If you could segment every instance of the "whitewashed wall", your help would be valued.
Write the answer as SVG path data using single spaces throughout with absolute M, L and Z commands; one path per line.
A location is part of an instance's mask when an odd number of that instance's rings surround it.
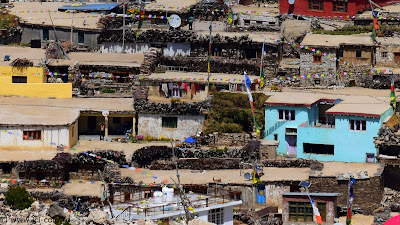
M 167 42 L 167 47 L 163 48 L 164 56 L 189 56 L 190 54 L 190 50 L 191 48 L 190 43 L 173 43 L 169 42 L 168 44 Z M 147 52 L 151 45 L 150 43 L 126 43 L 125 46 L 125 52 L 128 53 L 143 53 Z M 116 42 L 104 42 L 101 46 L 101 52 L 104 53 L 122 53 L 122 43 Z
M 193 135 L 202 130 L 205 118 L 205 116 L 201 115 L 197 115 L 193 116 L 189 115 L 173 115 L 151 114 L 138 114 L 138 134 L 141 135 L 155 137 L 157 138 L 162 137 L 177 139 L 182 141 L 186 138 Z M 168 128 L 162 127 L 162 116 L 169 117 L 178 117 L 177 122 L 177 128 Z
M 58 126 L 54 127 L 44 126 L 7 126 L 9 127 L 2 126 L 0 129 L 0 148 L 4 149 L 8 149 L 41 148 L 56 148 L 56 146 L 62 144 L 68 146 L 69 144 L 69 128 L 66 126 Z M 23 133 L 24 129 L 25 131 L 32 130 L 42 130 L 41 136 L 42 140 L 23 140 Z M 54 143 L 57 145 L 52 145 L 49 143 Z M 11 134 L 7 132 L 13 133 Z

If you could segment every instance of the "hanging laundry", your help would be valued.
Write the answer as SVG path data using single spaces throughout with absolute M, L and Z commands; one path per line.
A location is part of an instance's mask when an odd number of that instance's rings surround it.
M 170 97 L 169 96 L 168 91 L 168 85 L 165 83 L 163 83 L 162 86 L 162 91 L 163 91 L 166 98 Z
M 192 83 L 191 86 L 191 99 L 193 99 L 193 97 L 196 93 L 196 88 L 194 83 Z

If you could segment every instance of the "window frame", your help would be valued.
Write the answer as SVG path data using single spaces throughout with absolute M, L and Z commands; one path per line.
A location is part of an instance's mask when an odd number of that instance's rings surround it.
M 162 117 L 161 118 L 162 122 L 161 120 L 162 126 L 164 128 L 170 128 L 174 129 L 177 128 L 178 124 L 178 117 L 170 117 L 164 116 Z
M 85 33 L 82 31 L 78 31 L 78 39 L 77 37 L 78 41 L 77 39 L 78 44 L 84 44 L 85 42 Z
M 365 132 L 367 131 L 367 127 L 366 120 L 356 120 L 353 119 L 349 120 L 349 129 L 350 131 L 359 132 Z
M 294 202 L 290 201 L 289 204 L 289 221 L 292 222 L 313 222 L 314 218 L 314 215 L 312 206 L 310 202 Z M 323 222 L 326 222 L 326 208 L 327 204 L 324 202 L 315 202 L 316 205 L 320 213 Z M 296 212 L 292 212 L 294 211 L 293 209 L 295 206 L 295 209 L 303 209 L 301 210 L 296 210 Z M 297 220 L 300 218 L 304 219 L 301 221 Z M 293 217 L 295 217 L 295 220 L 292 220 Z
M 381 55 L 382 58 L 387 58 L 388 56 L 388 52 L 382 52 Z
M 358 50 L 356 52 L 356 58 L 362 58 L 362 51 Z
M 278 120 L 281 121 L 295 121 L 295 110 L 283 109 L 279 109 L 278 112 Z
M 341 13 L 347 13 L 348 11 L 348 3 L 347 1 L 343 1 L 333 0 L 332 3 L 332 12 Z M 342 11 L 338 10 L 341 9 L 342 9 Z
M 42 40 L 45 41 L 49 41 L 50 39 L 50 34 L 49 29 L 43 29 L 42 32 Z
M 23 140 L 33 141 L 36 140 L 41 140 L 42 135 L 42 131 L 40 130 L 23 130 Z M 31 136 L 32 138 L 32 139 L 30 138 Z
M 324 0 L 308 0 L 308 10 L 317 11 L 324 11 Z M 316 9 L 317 8 L 319 9 Z
M 318 64 L 322 64 L 322 55 L 313 55 L 313 63 Z
M 224 224 L 224 209 L 222 208 L 218 208 L 214 209 L 208 210 L 208 222 L 213 223 L 217 225 L 221 225 Z
M 12 83 L 28 83 L 27 78 L 27 76 L 12 76 Z

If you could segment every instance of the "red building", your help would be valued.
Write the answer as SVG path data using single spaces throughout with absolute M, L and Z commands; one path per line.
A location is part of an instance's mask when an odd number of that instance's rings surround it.
M 353 16 L 370 8 L 370 4 L 368 0 L 280 0 L 280 14 L 290 14 L 310 16 L 327 17 L 339 17 L 346 18 L 349 16 Z M 385 6 L 389 4 L 395 0 L 374 0 L 372 1 L 381 6 Z

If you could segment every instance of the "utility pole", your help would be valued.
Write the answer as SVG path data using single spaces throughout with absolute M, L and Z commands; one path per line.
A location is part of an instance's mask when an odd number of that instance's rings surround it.
M 210 63 L 211 59 L 212 45 L 212 24 L 210 21 L 209 31 L 210 29 L 209 44 L 208 61 L 208 74 L 207 85 L 208 87 L 207 96 L 209 96 L 210 88 Z
M 171 143 L 173 159 L 175 164 L 176 170 L 176 174 L 178 182 L 178 186 L 181 200 L 181 202 L 184 208 L 185 214 L 186 225 L 187 223 L 188 225 L 189 217 L 190 217 L 189 212 L 188 206 L 186 203 L 186 199 L 183 188 L 181 184 L 180 177 L 178 169 L 178 164 L 175 156 L 175 152 L 173 144 L 171 139 L 170 143 Z
M 125 8 L 125 0 L 123 3 L 123 31 L 122 46 L 122 52 L 125 53 L 125 13 L 126 15 Z
M 74 16 L 75 12 L 72 12 L 71 28 L 70 38 L 71 44 L 72 46 L 73 42 L 73 28 Z

